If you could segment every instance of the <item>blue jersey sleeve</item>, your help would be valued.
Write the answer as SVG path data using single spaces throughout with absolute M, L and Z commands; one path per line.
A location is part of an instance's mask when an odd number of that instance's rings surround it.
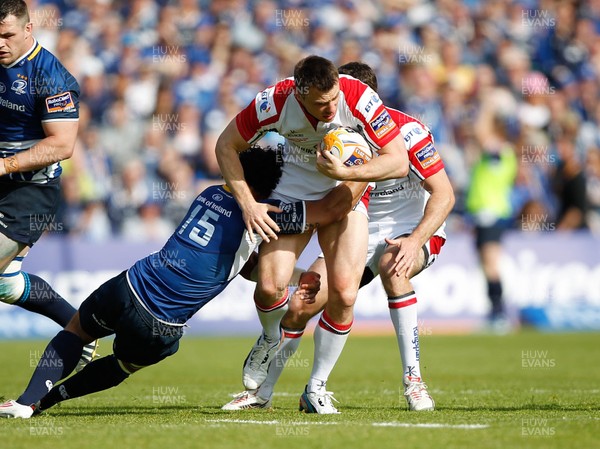
M 42 122 L 52 121 L 77 120 L 79 116 L 79 96 L 80 92 L 78 83 L 75 79 L 55 57 L 50 62 L 38 68 L 34 76 L 34 83 L 33 87 L 36 95 L 36 101 Z

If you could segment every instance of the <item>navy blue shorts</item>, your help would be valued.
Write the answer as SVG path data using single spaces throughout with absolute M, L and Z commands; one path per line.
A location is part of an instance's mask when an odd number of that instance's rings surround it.
M 0 232 L 12 240 L 21 243 L 31 246 L 40 238 L 44 231 L 59 225 L 55 223 L 60 193 L 60 181 L 55 179 L 43 184 L 20 182 L 1 179 L 0 184 Z
M 99 338 L 115 334 L 113 349 L 116 358 L 124 362 L 145 366 L 155 364 L 167 357 L 176 353 L 179 347 L 179 340 L 183 334 L 183 327 L 171 326 L 159 322 L 141 305 L 128 285 L 125 272 L 122 273 L 104 283 L 87 298 L 80 306 L 79 311 L 81 325 L 84 331 L 94 338 Z
M 509 229 L 511 223 L 507 220 L 498 220 L 493 224 L 489 226 L 475 226 L 475 235 L 476 245 L 477 249 L 481 248 L 484 244 L 492 242 L 498 243 L 500 242 L 505 231 Z

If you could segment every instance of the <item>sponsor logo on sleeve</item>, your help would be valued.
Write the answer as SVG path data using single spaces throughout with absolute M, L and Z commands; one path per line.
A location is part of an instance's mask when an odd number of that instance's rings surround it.
M 422 168 L 426 169 L 430 167 L 440 160 L 439 154 L 433 145 L 430 143 L 421 149 L 415 152 L 415 156 Z
M 392 119 L 387 110 L 384 109 L 377 117 L 370 121 L 370 125 L 372 129 L 376 136 L 380 139 L 386 135 L 396 126 L 394 121 Z
M 46 98 L 46 104 L 47 112 L 51 113 L 58 112 L 69 112 L 75 110 L 75 105 L 72 97 L 71 92 L 65 92 Z
M 357 104 L 357 109 L 363 113 L 368 122 L 372 117 L 381 103 L 381 99 L 375 92 L 370 89 L 366 89 L 359 100 Z
M 421 142 L 429 136 L 429 133 L 420 125 L 416 123 L 412 122 L 406 124 L 401 127 L 400 131 L 403 136 L 405 144 L 408 150 L 409 150 L 415 147 L 417 143 Z
M 258 121 L 261 122 L 276 115 L 277 113 L 273 97 L 273 86 L 259 93 L 256 98 L 256 109 L 257 113 Z

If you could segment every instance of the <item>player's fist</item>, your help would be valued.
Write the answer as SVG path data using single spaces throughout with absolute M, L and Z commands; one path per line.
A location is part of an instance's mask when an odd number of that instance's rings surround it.
M 320 274 L 316 272 L 310 271 L 306 271 L 308 272 L 303 272 L 300 276 L 298 284 L 298 288 L 295 293 L 296 296 L 307 303 L 310 304 L 315 302 L 315 298 L 320 289 L 321 284 L 320 279 Z

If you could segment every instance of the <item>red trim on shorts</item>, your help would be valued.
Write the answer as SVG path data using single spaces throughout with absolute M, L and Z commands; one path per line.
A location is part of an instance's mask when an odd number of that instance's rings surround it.
M 368 212 L 368 207 L 370 200 L 370 194 L 373 188 L 372 186 L 367 186 L 367 187 L 360 200 L 360 202 L 362 202 L 365 207 L 365 208 Z
M 441 248 L 445 243 L 446 239 L 442 237 L 435 235 L 430 238 L 429 243 L 430 243 L 429 248 L 430 254 L 440 255 Z

